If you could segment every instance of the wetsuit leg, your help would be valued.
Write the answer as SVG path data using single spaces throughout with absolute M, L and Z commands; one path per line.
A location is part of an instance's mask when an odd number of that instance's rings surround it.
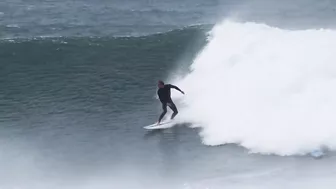
M 167 111 L 167 103 L 162 103 L 162 107 L 163 111 L 159 118 L 159 124 L 166 113 Z
M 173 111 L 173 115 L 172 113 L 171 119 L 175 119 L 174 118 L 178 113 L 178 111 L 174 103 L 173 102 L 173 101 L 169 102 L 168 101 L 168 105 Z

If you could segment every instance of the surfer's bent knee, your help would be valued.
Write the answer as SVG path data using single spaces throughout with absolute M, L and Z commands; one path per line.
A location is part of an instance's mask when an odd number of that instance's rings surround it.
M 177 114 L 178 112 L 177 108 L 175 104 L 171 102 L 172 103 L 169 103 L 170 108 L 174 111 L 173 112 Z

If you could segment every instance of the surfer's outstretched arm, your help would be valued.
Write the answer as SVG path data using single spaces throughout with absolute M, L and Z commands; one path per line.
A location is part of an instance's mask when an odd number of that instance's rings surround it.
M 170 87 L 175 89 L 179 91 L 183 94 L 184 94 L 184 92 L 176 86 L 174 85 L 170 85 Z

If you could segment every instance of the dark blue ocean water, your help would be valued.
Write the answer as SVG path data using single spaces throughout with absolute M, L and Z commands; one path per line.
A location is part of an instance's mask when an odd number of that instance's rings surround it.
M 334 15 L 335 17 L 335 2 L 327 0 L 322 0 L 318 2 L 311 0 L 306 1 L 302 0 L 291 1 L 287 0 L 283 1 L 253 0 L 212 0 L 204 1 L 194 0 L 172 1 L 142 0 L 130 0 L 126 1 L 114 0 L 79 0 L 75 1 L 59 0 L 31 0 L 27 1 L 19 0 L 4 0 L 0 2 L 0 38 L 21 38 L 43 36 L 47 37 L 51 36 L 55 37 L 64 36 L 134 36 L 145 35 L 177 29 L 192 25 L 213 24 L 225 18 L 234 19 L 240 21 L 255 21 L 272 25 L 292 28 L 296 28 L 316 26 L 322 27 L 326 26 L 331 27 L 335 26 Z

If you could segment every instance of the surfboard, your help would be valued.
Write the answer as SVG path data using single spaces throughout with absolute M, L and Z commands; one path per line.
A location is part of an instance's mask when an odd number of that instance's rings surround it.
M 310 155 L 314 157 L 315 158 L 320 158 L 324 156 L 326 154 L 324 152 L 318 149 L 319 150 L 315 150 L 310 153 Z
M 158 126 L 157 123 L 152 124 L 147 126 L 144 126 L 145 129 L 153 130 L 154 129 L 164 129 L 172 127 L 176 124 L 174 121 L 168 120 L 169 121 L 165 121 L 161 122 Z

